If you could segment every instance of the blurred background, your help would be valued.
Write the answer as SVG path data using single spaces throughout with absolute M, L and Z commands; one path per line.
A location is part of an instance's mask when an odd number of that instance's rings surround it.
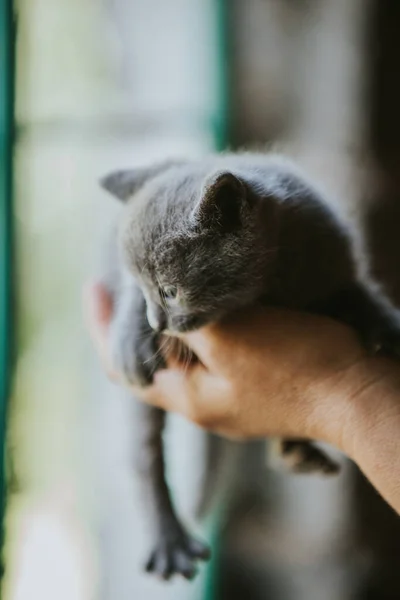
M 369 486 L 357 469 L 344 458 L 342 475 L 333 480 L 289 477 L 266 469 L 263 444 L 225 445 L 224 492 L 209 518 L 195 527 L 213 544 L 213 559 L 194 582 L 157 582 L 140 571 L 149 546 L 131 464 L 130 448 L 134 429 L 131 406 L 105 378 L 93 354 L 82 320 L 81 289 L 98 267 L 99 241 L 117 209 L 98 187 L 98 177 L 115 168 L 147 163 L 167 156 L 196 156 L 215 150 L 277 146 L 293 156 L 329 189 L 350 220 L 359 224 L 371 255 L 372 269 L 394 300 L 400 302 L 399 256 L 400 191 L 398 162 L 400 154 L 400 4 L 395 0 L 41 0 L 16 0 L 15 61 L 7 12 L 12 3 L 4 0 L 1 5 L 1 105 L 10 105 L 12 78 L 15 84 L 12 199 L 4 160 L 0 217 L 3 247 L 0 289 L 6 295 L 7 259 L 11 266 L 16 292 L 13 301 L 15 359 L 9 388 L 7 435 L 7 503 L 2 597 L 11 600 L 156 600 L 160 599 L 233 600 L 383 600 L 400 598 L 400 521 Z M 183 514 L 191 521 L 207 463 L 203 433 L 174 417 L 167 435 L 169 477 Z M 6 157 L 9 129 L 2 120 L 2 153 Z M 14 258 L 8 253 L 10 228 L 14 231 Z M 0 333 L 5 340 L 10 314 Z

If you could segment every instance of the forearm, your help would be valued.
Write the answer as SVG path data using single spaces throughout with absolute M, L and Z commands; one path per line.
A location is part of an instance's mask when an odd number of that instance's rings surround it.
M 331 415 L 324 419 L 324 437 L 338 446 L 357 464 L 378 491 L 395 510 L 400 514 L 400 367 L 395 361 L 379 358 L 369 358 L 355 365 L 346 372 L 337 386 L 331 387 L 331 402 L 336 403 Z

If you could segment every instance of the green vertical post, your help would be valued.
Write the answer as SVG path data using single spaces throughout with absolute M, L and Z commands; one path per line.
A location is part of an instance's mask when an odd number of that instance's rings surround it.
M 14 21 L 12 0 L 0 0 L 0 154 L 0 302 L 0 519 L 0 543 L 3 552 L 4 530 L 4 521 L 6 498 L 5 448 L 6 440 L 6 409 L 10 390 L 12 317 L 11 310 L 12 218 L 12 166 L 14 95 Z
M 213 124 L 213 137 L 215 150 L 223 151 L 228 148 L 230 141 L 230 78 L 231 74 L 230 67 L 231 54 L 230 49 L 230 23 L 229 0 L 214 0 L 216 63 L 217 64 L 215 85 L 217 98 L 215 114 Z M 210 542 L 212 550 L 212 558 L 207 568 L 204 595 L 204 600 L 217 600 L 218 587 L 219 559 L 220 549 L 219 545 L 221 514 L 222 507 L 218 507 L 209 520 Z
M 228 0 L 214 0 L 215 9 L 216 64 L 217 64 L 215 85 L 217 98 L 215 119 L 213 125 L 213 130 L 214 146 L 217 151 L 222 151 L 227 149 L 230 142 L 230 37 L 229 33 L 230 15 L 228 5 Z

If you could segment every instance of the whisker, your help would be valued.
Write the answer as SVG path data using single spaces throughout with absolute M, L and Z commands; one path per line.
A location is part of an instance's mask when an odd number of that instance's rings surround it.
M 152 354 L 152 356 L 145 360 L 144 363 L 148 363 L 161 354 L 168 344 L 169 342 L 170 341 L 166 338 L 162 340 L 161 344 L 157 347 L 156 351 Z

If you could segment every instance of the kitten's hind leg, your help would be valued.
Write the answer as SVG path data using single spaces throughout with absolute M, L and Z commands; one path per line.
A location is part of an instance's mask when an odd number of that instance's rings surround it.
M 136 439 L 137 447 L 135 453 L 138 471 L 142 479 L 143 488 L 147 493 L 147 499 L 146 506 L 150 509 L 153 528 L 154 546 L 146 565 L 146 571 L 152 572 L 166 580 L 175 574 L 180 574 L 187 579 L 192 579 L 196 573 L 198 560 L 208 560 L 210 552 L 207 546 L 190 535 L 177 516 L 170 495 L 165 476 L 162 434 L 165 421 L 165 415 L 164 411 L 140 403 L 137 408 L 140 422 Z
M 302 474 L 310 474 L 333 475 L 339 472 L 340 466 L 333 460 L 322 450 L 313 443 L 302 439 L 295 438 L 285 439 L 278 438 L 275 442 L 275 451 L 283 462 L 285 466 L 290 472 Z

